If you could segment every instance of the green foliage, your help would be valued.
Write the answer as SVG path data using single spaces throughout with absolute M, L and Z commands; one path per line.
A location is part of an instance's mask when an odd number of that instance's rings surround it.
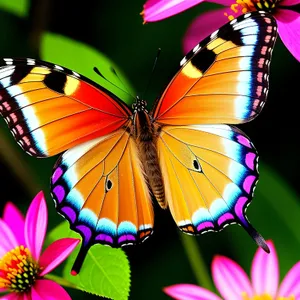
M 299 197 L 284 179 L 270 167 L 265 164 L 261 164 L 261 170 L 262 179 L 260 183 L 261 186 L 258 191 L 258 196 L 261 200 L 266 206 L 270 206 L 278 216 L 279 218 L 276 223 L 280 220 L 284 225 L 293 238 L 299 245 L 300 250 L 300 236 L 299 232 L 300 224 L 300 204 L 298 200 Z
M 93 80 L 113 93 L 123 100 L 125 103 L 130 104 L 133 102 L 134 98 L 128 95 L 127 91 L 133 95 L 135 94 L 129 86 L 127 81 L 120 70 L 108 57 L 91 47 L 85 44 L 64 36 L 47 32 L 42 35 L 41 44 L 41 59 L 61 65 L 77 72 Z M 93 70 L 94 67 L 97 67 L 101 73 L 107 80 L 104 79 Z M 113 68 L 116 72 L 116 73 L 111 69 Z
M 121 300 L 128 299 L 130 288 L 130 269 L 129 262 L 123 250 L 100 245 L 94 245 L 89 251 L 79 274 L 75 276 L 70 275 L 70 271 L 79 250 L 79 247 L 73 252 L 67 260 L 63 273 L 64 278 L 75 285 L 80 290 L 100 296 L 117 300 Z M 70 237 L 78 238 L 78 234 L 70 231 L 67 222 L 63 222 L 50 232 L 49 239 L 54 240 L 67 236 Z
M 0 0 L 0 9 L 1 9 L 8 12 L 23 18 L 27 17 L 28 13 L 29 4 L 28 0 Z

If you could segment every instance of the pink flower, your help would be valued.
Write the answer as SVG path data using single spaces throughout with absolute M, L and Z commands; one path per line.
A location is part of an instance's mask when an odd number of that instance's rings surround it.
M 272 13 L 276 19 L 278 24 L 278 31 L 282 41 L 296 59 L 300 62 L 300 13 L 291 10 L 291 6 L 300 4 L 300 0 L 269 0 L 265 1 L 261 0 L 206 0 L 206 2 L 211 2 L 223 5 L 225 7 L 200 15 L 191 25 L 188 30 L 184 39 L 184 51 L 187 52 L 199 43 L 203 39 L 226 23 L 240 15 L 247 12 L 257 10 L 263 10 Z M 144 22 L 152 22 L 164 19 L 179 13 L 197 4 L 204 2 L 204 0 L 149 0 L 145 2 L 143 14 Z
M 235 261 L 223 256 L 217 256 L 213 259 L 212 268 L 212 274 L 214 282 L 223 299 L 228 300 L 293 300 L 300 299 L 300 262 L 295 264 L 285 277 L 279 287 L 279 272 L 278 261 L 276 251 L 272 242 L 268 241 L 267 243 L 270 249 L 270 254 L 265 253 L 262 249 L 258 249 L 253 259 L 251 271 L 251 281 L 243 269 Z M 175 299 L 186 300 L 221 300 L 221 298 L 213 293 L 203 288 L 190 284 L 178 284 L 164 288 L 164 292 Z
M 0 298 L 3 300 L 38 300 L 71 299 L 67 292 L 59 285 L 53 281 L 44 279 L 44 276 L 50 272 L 69 256 L 79 242 L 79 239 L 67 238 L 61 239 L 54 242 L 41 254 L 43 244 L 46 232 L 48 215 L 47 208 L 43 193 L 41 191 L 33 200 L 27 212 L 25 220 L 21 213 L 12 203 L 8 202 L 4 209 L 3 218 L 0 218 L 0 292 L 8 292 L 10 293 Z

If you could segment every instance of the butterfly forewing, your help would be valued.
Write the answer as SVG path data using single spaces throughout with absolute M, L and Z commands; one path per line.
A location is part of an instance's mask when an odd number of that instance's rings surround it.
M 2 59 L 0 67 L 0 112 L 18 143 L 28 154 L 39 157 L 51 156 L 89 140 L 112 132 L 126 123 L 131 113 L 127 107 L 112 94 L 103 88 L 91 83 L 88 79 L 76 73 L 62 67 L 33 59 Z
M 222 27 L 194 48 L 181 62 L 182 67 L 168 86 L 154 109 L 153 115 L 156 121 L 162 124 L 177 125 L 202 124 L 235 124 L 247 122 L 258 115 L 265 103 L 269 87 L 269 65 L 277 33 L 276 21 L 271 15 L 258 12 L 241 16 Z

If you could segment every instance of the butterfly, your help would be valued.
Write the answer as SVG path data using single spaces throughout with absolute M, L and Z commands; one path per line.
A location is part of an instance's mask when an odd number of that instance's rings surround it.
M 240 130 L 232 125 L 250 121 L 259 115 L 266 101 L 269 87 L 269 65 L 277 33 L 276 21 L 270 14 L 263 12 L 252 12 L 241 16 L 225 25 L 197 45 L 182 59 L 179 70 L 154 105 L 153 109 L 148 113 L 145 100 L 137 98 L 131 109 L 110 91 L 75 72 L 57 65 L 34 59 L 2 59 L 0 66 L 0 112 L 17 142 L 25 152 L 35 157 L 48 157 L 62 153 L 54 166 L 51 182 L 51 192 L 58 212 L 68 220 L 71 228 L 82 236 L 82 246 L 72 268 L 72 274 L 78 274 L 90 246 L 99 243 L 118 247 L 142 242 L 152 234 L 154 222 L 152 198 L 164 209 L 168 207 L 178 227 L 185 233 L 198 234 L 210 231 L 219 231 L 229 224 L 239 223 L 265 251 L 269 251 L 264 239 L 248 222 L 245 212 L 252 198 L 258 178 L 258 154 L 250 139 Z

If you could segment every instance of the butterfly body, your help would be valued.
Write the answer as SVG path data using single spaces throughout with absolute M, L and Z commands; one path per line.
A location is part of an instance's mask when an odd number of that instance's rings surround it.
M 138 244 L 148 238 L 153 232 L 154 216 L 151 191 L 162 208 L 168 207 L 177 226 L 184 232 L 190 234 L 200 234 L 209 231 L 219 231 L 230 224 L 239 223 L 259 245 L 268 251 L 265 241 L 246 219 L 246 208 L 250 204 L 258 178 L 258 153 L 249 138 L 240 130 L 233 125 L 250 121 L 259 115 L 266 101 L 269 87 L 269 65 L 277 33 L 276 20 L 266 12 L 253 12 L 241 16 L 225 25 L 194 47 L 180 63 L 180 68 L 150 112 L 147 111 L 145 101 L 138 99 L 131 109 L 115 95 L 82 75 L 60 66 L 33 59 L 3 59 L 0 63 L 0 112 L 17 142 L 25 152 L 36 157 L 47 157 L 62 153 L 54 166 L 51 181 L 51 192 L 58 212 L 68 220 L 71 228 L 82 236 L 82 246 L 73 268 L 74 273 L 78 273 L 89 248 L 98 243 L 116 247 Z
M 137 103 L 133 105 L 134 111 L 133 119 L 134 121 L 134 138 L 136 142 L 139 154 L 140 160 L 142 164 L 146 179 L 153 194 L 159 204 L 162 208 L 166 208 L 167 204 L 165 198 L 164 188 L 162 175 L 161 170 L 159 165 L 159 161 L 157 153 L 157 140 L 161 127 L 153 122 L 153 120 L 149 114 L 145 107 L 146 102 L 137 98 Z

